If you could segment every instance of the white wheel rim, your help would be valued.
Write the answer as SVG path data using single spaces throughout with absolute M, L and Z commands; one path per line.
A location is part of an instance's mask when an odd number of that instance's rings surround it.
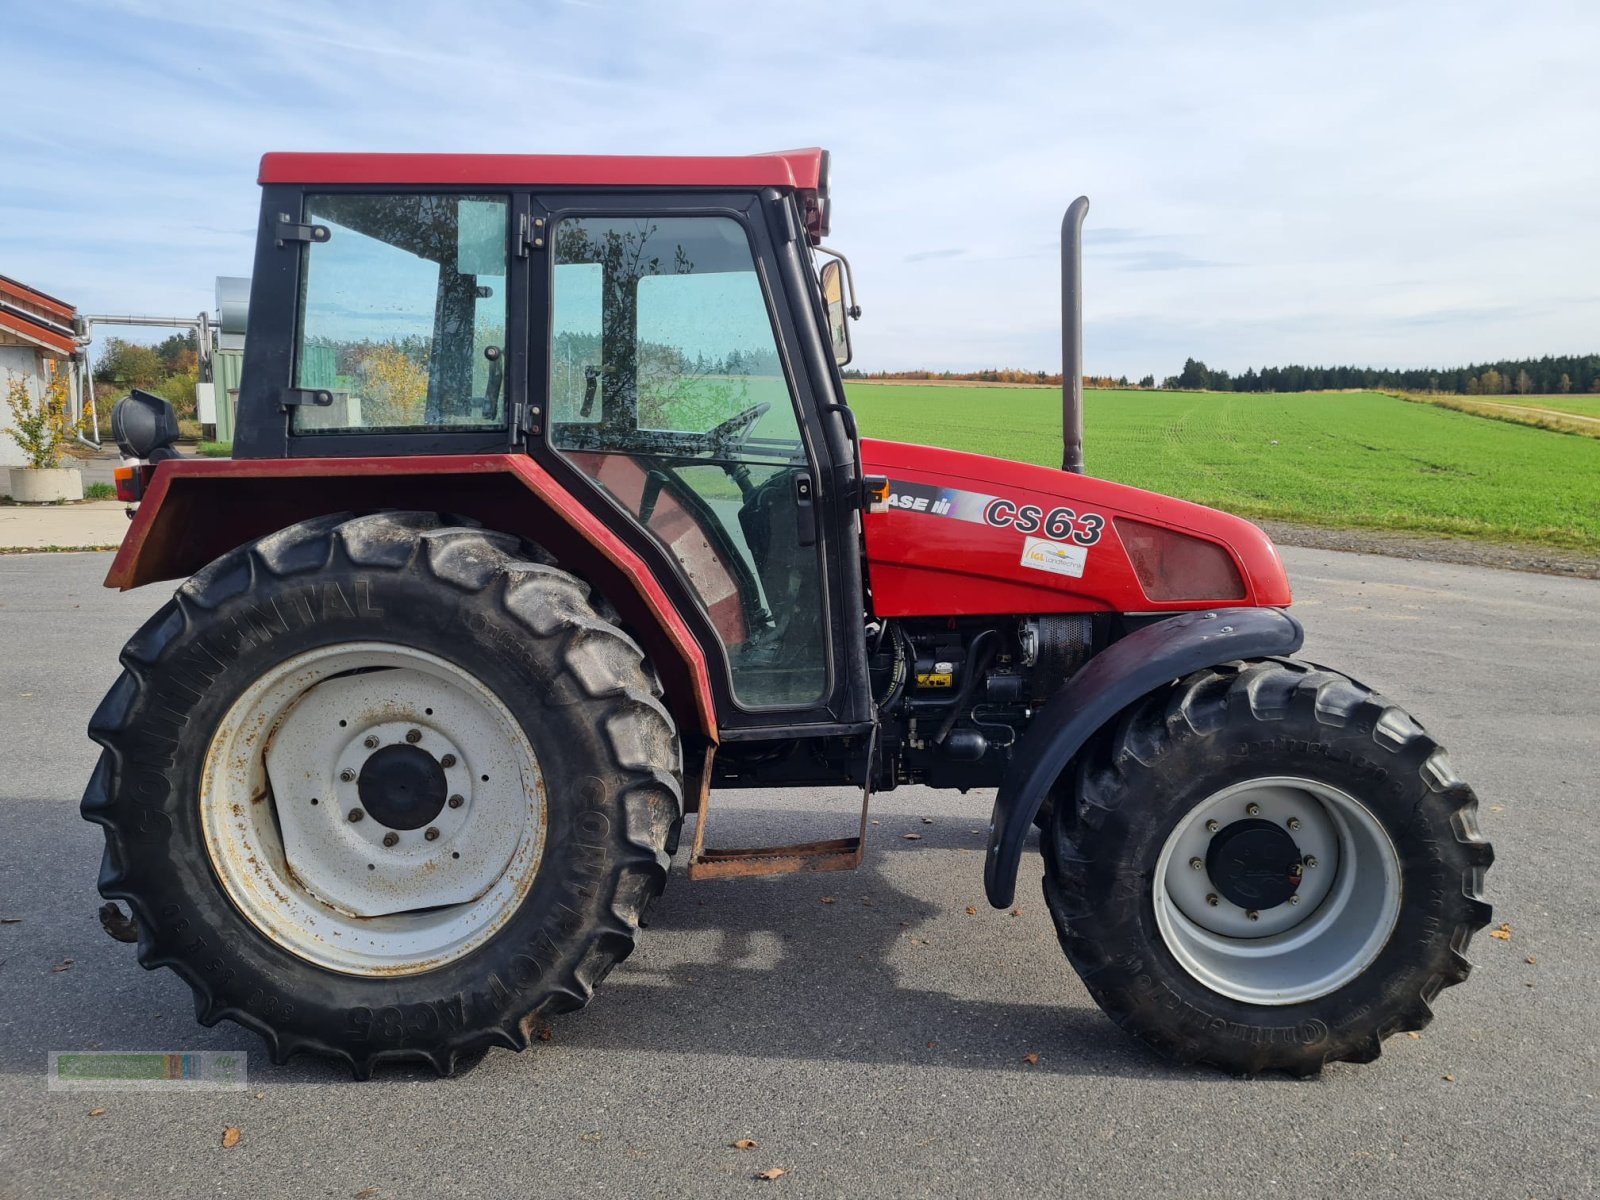
M 521 905 L 539 869 L 546 833 L 545 791 L 533 747 L 504 704 L 472 674 L 432 654 L 389 643 L 365 642 L 316 649 L 291 658 L 255 681 L 224 716 L 212 740 L 202 775 L 200 813 L 210 862 L 229 899 L 274 944 L 319 966 L 352 975 L 395 976 L 433 970 L 474 950 L 501 929 Z M 372 755 L 386 751 L 410 773 L 398 777 L 372 768 Z
M 1265 777 L 1242 782 L 1213 794 L 1188 812 L 1168 836 L 1154 870 L 1153 897 L 1156 921 L 1165 945 L 1185 971 L 1212 990 L 1239 1001 L 1264 1005 L 1287 1005 L 1309 1001 L 1339 990 L 1369 967 L 1393 933 L 1401 903 L 1400 859 L 1387 832 L 1370 810 L 1346 792 L 1321 782 L 1297 777 Z M 1207 853 L 1213 837 L 1246 818 L 1276 823 L 1290 833 L 1305 861 L 1295 900 L 1253 910 L 1228 898 L 1210 872 Z

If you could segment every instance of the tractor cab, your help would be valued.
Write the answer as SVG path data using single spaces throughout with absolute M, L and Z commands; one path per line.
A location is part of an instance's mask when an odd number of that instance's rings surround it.
M 862 723 L 869 705 L 864 674 L 848 665 L 861 640 L 843 618 L 859 610 L 860 579 L 853 434 L 839 423 L 842 394 L 813 248 L 826 230 L 827 154 L 817 150 L 723 160 L 267 155 L 262 166 L 264 201 L 236 458 L 359 457 L 518 452 L 529 454 L 648 559 L 720 667 L 714 674 L 729 733 L 781 724 L 823 733 Z

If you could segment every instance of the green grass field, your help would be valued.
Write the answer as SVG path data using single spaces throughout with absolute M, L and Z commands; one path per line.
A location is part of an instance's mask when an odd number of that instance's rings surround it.
M 1315 393 L 1258 395 L 1090 390 L 1085 399 L 1085 456 L 1090 474 L 1255 517 L 1329 526 L 1405 530 L 1600 552 L 1600 441 L 1485 418 L 1372 393 Z M 1053 389 L 925 387 L 852 383 L 847 390 L 864 436 L 931 444 L 1046 465 L 1060 465 L 1060 395 Z

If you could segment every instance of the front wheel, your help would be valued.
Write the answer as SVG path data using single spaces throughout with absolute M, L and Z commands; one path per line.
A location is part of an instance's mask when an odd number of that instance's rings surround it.
M 1493 851 L 1477 832 L 1475 795 L 1453 775 L 1444 753 L 1409 715 L 1345 676 L 1296 661 L 1234 663 L 1198 673 L 1128 710 L 1087 755 L 1079 773 L 1077 810 L 1059 803 L 1045 835 L 1045 894 L 1065 950 L 1099 1005 L 1123 1027 L 1178 1062 L 1211 1064 L 1242 1074 L 1277 1068 L 1307 1076 L 1331 1061 L 1375 1059 L 1384 1036 L 1426 1025 L 1437 992 L 1467 977 L 1466 943 L 1491 917 L 1480 888 Z

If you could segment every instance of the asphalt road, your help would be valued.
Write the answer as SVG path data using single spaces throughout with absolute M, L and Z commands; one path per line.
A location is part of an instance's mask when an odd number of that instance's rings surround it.
M 108 555 L 0 557 L 0 919 L 0 1007 L 0 1196 L 552 1197 L 557 1196 L 1257 1196 L 1406 1195 L 1552 1198 L 1594 1195 L 1600 1130 L 1600 958 L 1596 765 L 1600 743 L 1600 583 L 1309 550 L 1286 550 L 1312 657 L 1382 686 L 1439 734 L 1483 800 L 1482 825 L 1499 852 L 1487 890 L 1512 939 L 1473 942 L 1474 977 L 1438 998 L 1436 1022 L 1417 1040 L 1394 1038 L 1377 1064 L 1331 1067 L 1319 1081 L 1244 1080 L 1165 1067 L 1103 1019 L 1063 959 L 1038 892 L 1039 857 L 1025 858 L 1020 916 L 991 911 L 981 898 L 980 847 L 990 797 L 908 789 L 880 798 L 866 864 L 857 874 L 691 885 L 677 872 L 637 953 L 608 979 L 587 1011 L 557 1019 L 551 1040 L 520 1056 L 496 1049 L 465 1075 L 445 1082 L 391 1069 L 360 1085 L 318 1060 L 273 1068 L 244 1030 L 195 1026 L 188 990 L 171 972 L 145 973 L 95 922 L 101 832 L 78 819 L 77 798 L 96 754 L 82 732 L 128 634 L 165 597 L 159 587 L 119 596 L 98 588 Z M 49 1093 L 44 1083 L 50 1049 L 243 1050 L 252 1056 L 246 1093 Z M 751 843 L 848 833 L 854 797 L 843 791 L 723 798 L 716 840 Z M 232 1150 L 219 1144 L 225 1126 L 242 1131 Z

